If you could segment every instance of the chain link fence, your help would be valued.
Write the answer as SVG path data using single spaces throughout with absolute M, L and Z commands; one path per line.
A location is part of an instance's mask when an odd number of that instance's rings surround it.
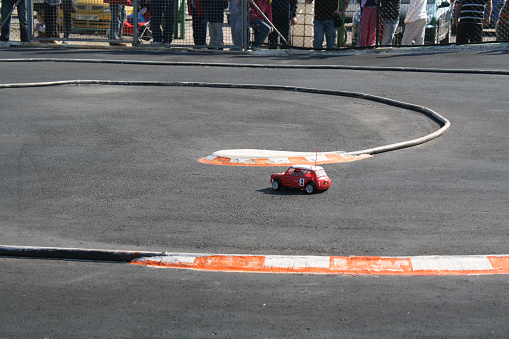
M 269 49 L 298 48 L 319 50 L 375 46 L 398 46 L 509 41 L 509 28 L 508 1 L 501 0 L 289 0 L 2 0 L 2 29 L 0 39 L 5 46 L 5 41 L 30 41 L 46 43 L 79 43 L 121 46 L 128 45 L 153 47 L 186 47 L 216 49 Z

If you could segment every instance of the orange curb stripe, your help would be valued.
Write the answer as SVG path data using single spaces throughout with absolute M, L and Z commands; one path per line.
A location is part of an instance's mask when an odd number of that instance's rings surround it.
M 288 163 L 275 163 L 269 158 L 253 158 L 249 160 L 253 163 L 235 162 L 231 162 L 231 158 L 218 156 L 210 160 L 205 157 L 198 160 L 200 163 L 216 165 L 239 166 L 287 166 L 295 164 L 301 164 L 314 165 L 315 161 L 310 161 L 304 157 L 288 157 Z M 336 163 L 342 163 L 355 161 L 372 157 L 372 155 L 367 154 L 351 156 L 353 155 L 343 155 L 334 153 L 326 154 L 325 155 L 329 160 L 321 160 L 316 161 L 317 166 L 318 165 Z
M 240 255 L 236 256 L 220 255 L 212 255 L 208 256 L 195 256 L 193 262 L 164 261 L 165 257 L 151 258 L 142 258 L 133 261 L 129 264 L 164 267 L 169 268 L 183 268 L 201 270 L 231 272 L 287 273 L 328 274 L 363 275 L 403 275 L 426 276 L 453 275 L 509 274 L 509 256 L 486 256 L 493 269 L 431 269 L 415 270 L 412 266 L 412 258 L 374 257 L 353 256 L 347 257 L 318 257 L 321 262 L 326 262 L 328 266 L 324 267 L 299 266 L 298 260 L 306 257 L 288 257 L 278 256 L 275 261 L 290 263 L 297 261 L 297 265 L 291 266 L 270 266 L 266 259 L 275 257 Z

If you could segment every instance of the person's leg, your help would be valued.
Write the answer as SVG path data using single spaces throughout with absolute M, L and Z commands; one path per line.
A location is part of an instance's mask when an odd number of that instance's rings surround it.
M 195 45 L 197 45 L 201 46 L 206 45 L 206 41 L 207 23 L 204 18 L 204 16 L 197 15 L 195 11 L 195 16 L 193 16 L 193 37 Z
M 471 35 L 470 41 L 475 43 L 478 42 L 482 42 L 483 32 L 483 28 L 482 24 L 472 24 L 471 27 L 470 35 Z
M 319 50 L 323 48 L 323 44 L 325 32 L 325 27 L 323 21 L 316 21 L 316 20 L 313 22 L 314 26 L 314 34 L 313 47 L 315 50 Z
M 49 38 L 56 38 L 58 37 L 56 21 L 58 12 L 57 11 L 57 6 L 51 5 L 45 2 L 44 5 L 44 19 L 46 27 L 46 36 Z
M 120 15 L 121 5 L 115 4 L 110 4 L 109 6 L 111 18 L 110 21 L 110 27 L 109 34 L 108 38 L 111 40 L 117 40 L 119 39 L 118 32 L 118 27 L 119 27 L 118 23 L 120 19 Z
M 361 7 L 361 16 L 359 32 L 359 46 L 366 46 L 367 44 L 369 29 L 368 31 L 369 19 L 369 11 L 367 7 L 363 7 L 362 9 Z
M 279 37 L 278 33 L 274 30 L 275 31 L 270 32 L 268 38 L 269 47 L 270 49 L 274 49 L 277 48 L 277 45 L 279 41 Z M 280 30 L 279 25 L 280 18 L 274 16 L 274 12 L 273 14 L 273 22 L 272 22 L 274 26 L 278 31 Z
M 208 26 L 209 42 L 209 46 L 216 46 L 217 37 L 216 34 L 216 25 L 213 24 L 215 23 L 209 22 L 208 21 Z
M 125 23 L 127 17 L 125 5 L 121 5 L 120 8 L 120 17 L 118 29 L 118 38 L 119 40 L 122 38 L 123 32 L 124 23 Z
M 279 21 L 279 25 L 278 29 L 282 36 L 286 39 L 287 43 L 286 45 L 284 41 L 280 43 L 284 46 L 290 46 L 291 44 L 291 28 L 290 19 L 286 18 L 282 18 L 280 22 Z
M 398 20 L 383 20 L 383 29 L 381 45 L 389 46 L 392 45 L 392 41 L 399 22 Z
M 467 25 L 463 23 L 459 23 L 457 27 L 457 31 L 456 42 L 458 44 L 462 44 L 467 42 L 467 31 L 468 27 Z
M 363 9 L 367 10 L 366 11 L 366 25 L 365 30 L 366 28 L 365 37 L 365 45 L 363 46 L 374 46 L 376 43 L 376 35 L 377 13 L 377 8 L 375 7 L 367 7 Z
M 218 23 L 214 23 L 215 31 L 215 36 L 216 38 L 214 44 L 215 42 L 216 46 L 221 47 L 224 45 L 223 28 L 223 23 L 219 22 Z
M 335 48 L 337 33 L 336 26 L 335 28 L 333 19 L 329 19 L 331 20 L 324 21 L 326 43 L 327 49 L 331 49 Z
M 418 34 L 418 29 L 419 25 L 417 21 L 412 21 L 414 22 L 410 22 L 405 25 L 405 29 L 402 40 L 402 45 L 412 45 L 415 38 Z
M 242 29 L 241 24 L 242 26 L 242 20 L 241 15 L 231 15 L 230 18 L 231 31 L 233 44 L 238 47 L 242 46 L 241 45 L 241 39 Z
M 11 16 L 13 8 L 15 2 L 12 0 L 4 0 L 1 4 L 1 21 L 0 23 L 1 27 L 0 40 L 3 41 L 9 41 L 10 35 L 10 28 Z
M 290 36 L 291 36 L 290 31 L 290 22 L 288 18 L 284 17 L 273 17 L 273 23 L 274 27 L 278 30 L 281 35 L 286 41 L 287 43 L 282 39 L 276 31 L 271 32 L 269 35 L 269 47 L 273 47 L 275 48 L 278 42 L 282 45 L 291 45 Z
M 165 43 L 169 44 L 171 43 L 173 38 L 174 20 L 174 1 L 166 0 L 165 0 L 163 5 L 164 11 L 163 9 L 164 23 L 164 27 L 162 35 L 162 41 Z
M 157 44 L 158 43 L 162 43 L 163 41 L 161 26 L 162 16 L 162 0 L 153 0 L 151 3 L 151 8 L 150 6 L 151 14 L 151 24 L 150 24 L 152 32 L 153 38 L 153 42 Z
M 414 38 L 416 46 L 417 45 L 424 45 L 425 27 L 426 23 L 426 19 L 420 19 L 415 22 L 415 34 Z
M 253 47 L 259 48 L 263 42 L 264 42 L 271 30 L 269 25 L 264 22 L 260 19 L 255 19 L 250 21 L 251 26 L 253 27 L 254 37 Z
M 17 6 L 17 12 L 19 21 L 20 29 L 20 40 L 24 42 L 27 42 L 29 38 L 28 30 L 26 2 L 25 0 L 20 0 Z
M 63 8 L 63 26 L 64 38 L 68 38 L 70 35 L 72 28 L 72 15 L 71 8 L 69 8 L 67 4 L 66 2 Z

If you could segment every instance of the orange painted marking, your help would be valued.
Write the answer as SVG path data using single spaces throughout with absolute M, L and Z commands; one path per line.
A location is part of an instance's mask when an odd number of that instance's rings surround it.
M 220 165 L 237 166 L 289 166 L 295 164 L 301 164 L 314 165 L 315 161 L 313 160 L 308 160 L 308 158 L 299 156 L 295 157 L 288 157 L 288 162 L 281 162 L 280 159 L 276 162 L 270 158 L 245 158 L 240 161 L 232 161 L 232 159 L 228 157 L 217 156 L 215 157 L 203 157 L 197 161 L 206 164 Z M 365 159 L 373 156 L 368 154 L 358 155 L 352 155 L 332 153 L 323 154 L 329 160 L 319 160 L 315 163 L 318 165 L 336 163 L 342 163 Z
M 143 258 L 132 261 L 130 264 L 214 271 L 235 272 L 282 273 L 329 274 L 362 275 L 403 275 L 426 276 L 449 275 L 475 275 L 498 274 L 509 274 L 509 256 L 489 256 L 483 257 L 491 263 L 492 268 L 487 267 L 482 269 L 472 268 L 451 269 L 447 268 L 415 269 L 412 265 L 412 258 L 376 257 L 354 256 L 346 257 L 334 256 L 330 257 L 272 256 L 227 255 L 189 256 L 183 258 L 171 255 L 167 257 Z M 465 258 L 460 256 L 458 260 Z
M 351 257 L 331 257 L 331 269 L 338 273 L 361 274 L 410 274 L 412 271 L 412 267 L 410 259 L 406 258 L 401 259 L 399 258 L 375 257 L 370 257 L 355 256 Z
M 509 273 L 509 256 L 488 256 L 487 258 L 491 263 L 494 269 L 495 270 L 500 273 Z

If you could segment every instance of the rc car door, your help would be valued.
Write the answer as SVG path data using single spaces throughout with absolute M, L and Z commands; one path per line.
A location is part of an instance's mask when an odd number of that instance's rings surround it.
M 300 186 L 299 186 L 301 177 L 300 174 L 300 170 L 291 168 L 285 174 L 282 178 L 282 185 L 288 187 L 302 187 Z

